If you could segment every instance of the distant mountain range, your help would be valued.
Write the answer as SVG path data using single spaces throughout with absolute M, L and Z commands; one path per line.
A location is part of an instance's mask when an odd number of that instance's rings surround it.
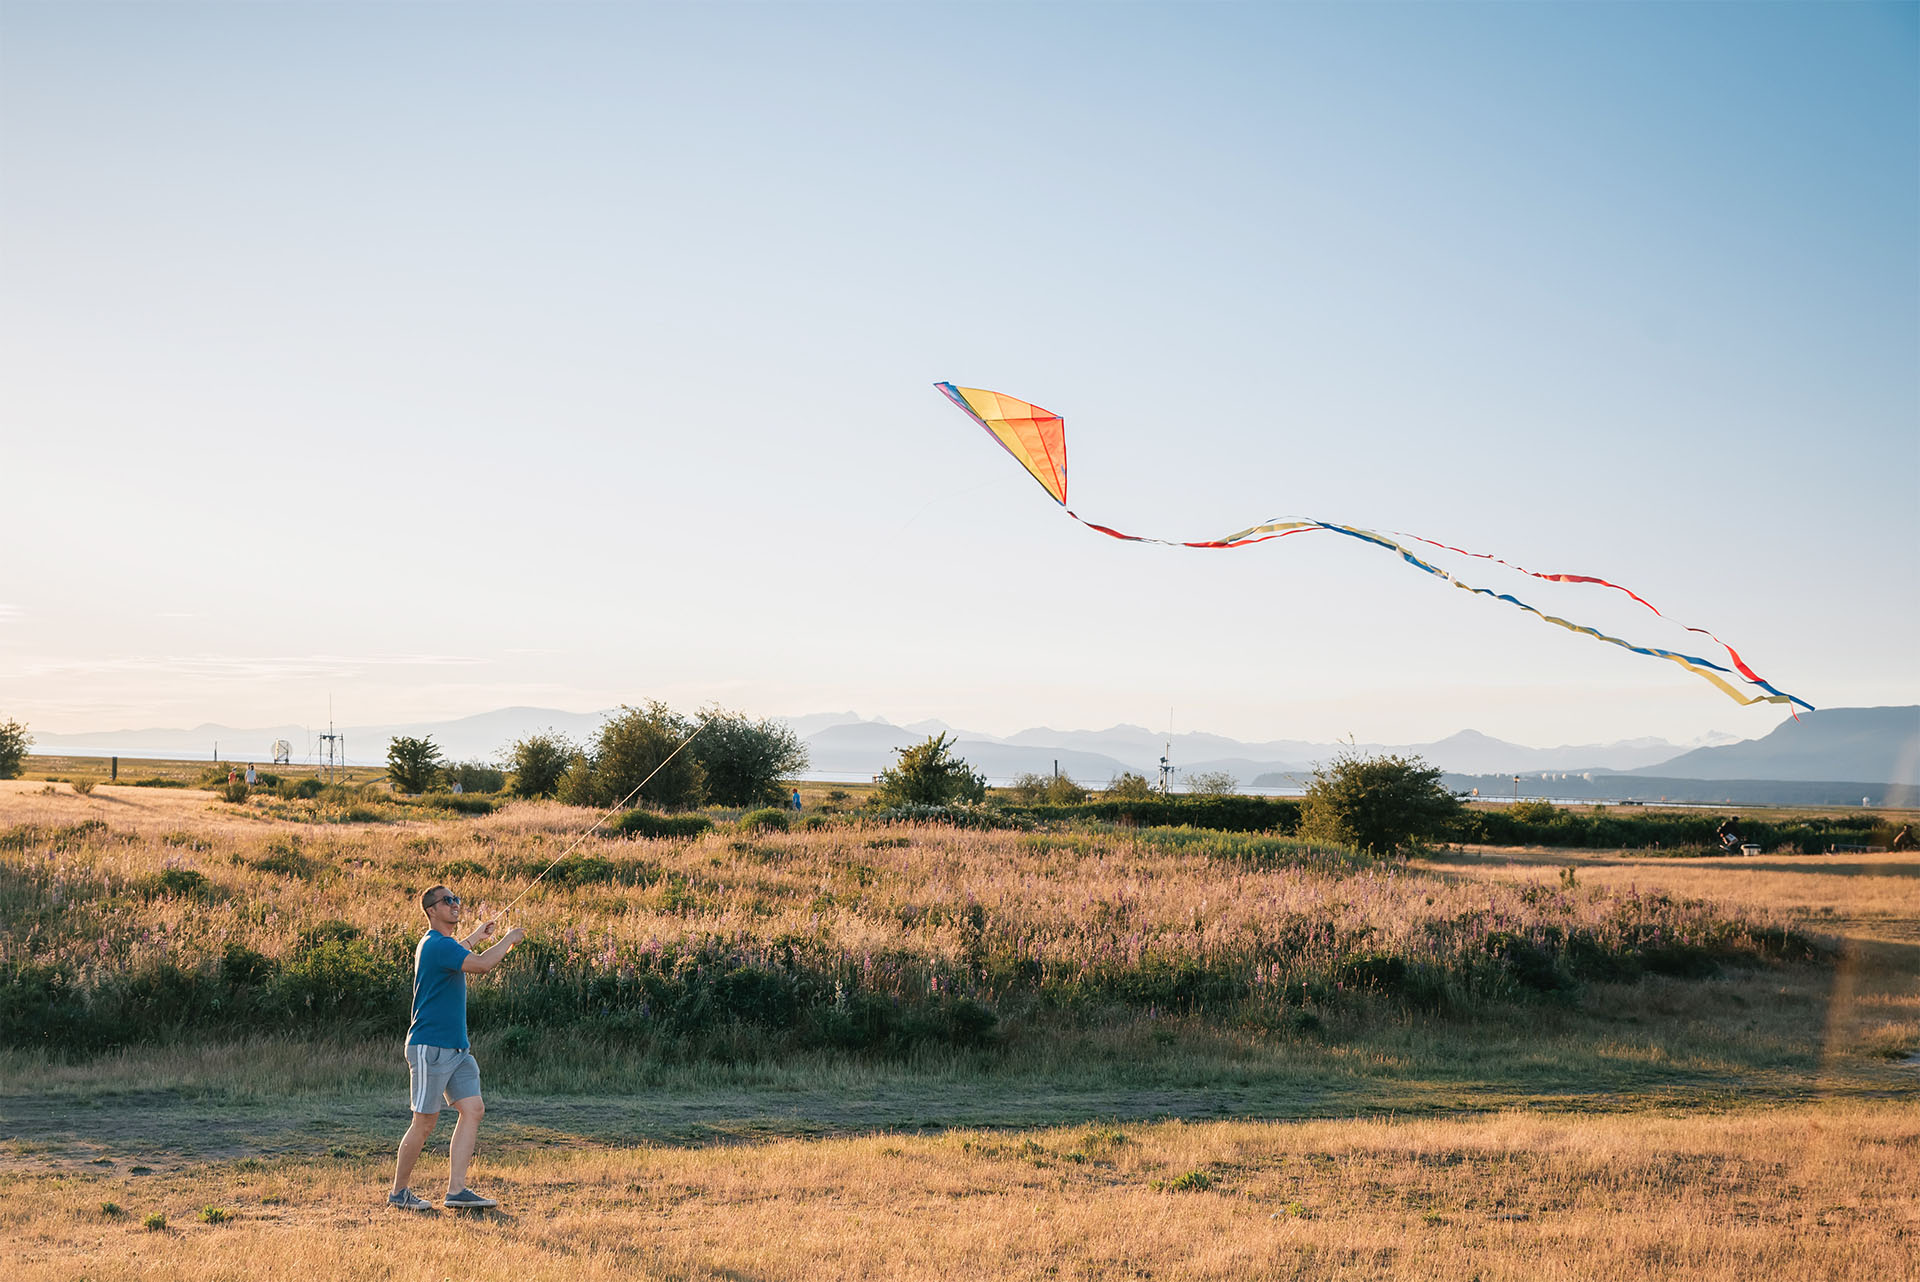
M 1453 776 L 1510 776 L 1514 774 L 1637 775 L 1667 779 L 1885 783 L 1920 786 L 1920 706 L 1822 710 L 1805 714 L 1752 741 L 1717 734 L 1687 745 L 1648 737 L 1611 743 L 1536 748 L 1504 742 L 1469 729 L 1435 742 L 1400 745 L 1322 743 L 1292 739 L 1247 743 L 1203 732 L 1174 735 L 1168 755 L 1182 775 L 1222 771 L 1251 786 L 1281 788 L 1299 784 L 1343 750 L 1419 756 Z M 957 753 L 994 781 L 1058 769 L 1081 782 L 1098 786 L 1125 770 L 1156 779 L 1167 735 L 1125 723 L 1098 732 L 1032 728 L 1006 737 L 953 728 L 935 720 L 899 725 L 846 712 L 786 718 L 810 751 L 812 774 L 864 778 L 892 764 L 895 751 L 940 732 L 955 736 Z M 431 736 L 451 760 L 494 760 L 519 737 L 551 729 L 578 741 L 589 741 L 608 715 L 515 706 L 451 721 L 343 727 L 348 755 L 358 765 L 382 762 L 387 742 L 396 735 Z M 220 759 L 268 761 L 274 739 L 287 739 L 298 762 L 315 755 L 310 727 L 288 726 L 240 729 L 210 724 L 188 729 L 159 729 L 86 734 L 35 733 L 34 751 L 52 754 L 211 758 L 217 742 Z

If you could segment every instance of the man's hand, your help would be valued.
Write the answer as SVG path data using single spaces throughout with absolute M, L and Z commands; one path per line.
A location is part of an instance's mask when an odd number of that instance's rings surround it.
M 497 918 L 487 920 L 481 923 L 475 932 L 475 936 L 482 939 L 489 938 L 494 933 Z
M 526 930 L 522 927 L 512 927 L 503 937 L 501 942 L 510 946 L 518 943 L 526 937 Z

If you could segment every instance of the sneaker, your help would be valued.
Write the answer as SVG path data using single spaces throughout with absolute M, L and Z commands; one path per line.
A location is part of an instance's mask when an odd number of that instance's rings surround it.
M 416 1195 L 411 1189 L 407 1188 L 389 1194 L 387 1202 L 391 1208 L 417 1212 L 430 1212 L 434 1209 L 430 1203 Z
M 465 1187 L 456 1193 L 448 1194 L 444 1199 L 444 1206 L 454 1209 L 485 1209 L 498 1207 L 496 1200 L 480 1195 Z

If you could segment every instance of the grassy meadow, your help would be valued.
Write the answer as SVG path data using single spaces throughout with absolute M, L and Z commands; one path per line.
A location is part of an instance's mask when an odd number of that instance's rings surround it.
M 471 1014 L 489 1107 L 471 1183 L 503 1200 L 496 1215 L 397 1222 L 380 1205 L 405 1110 L 401 1041 L 419 890 L 444 880 L 483 916 L 506 905 L 593 820 L 589 812 L 532 802 L 477 816 L 375 806 L 368 821 L 265 795 L 235 805 L 193 789 L 99 785 L 91 791 L 0 782 L 0 1232 L 26 1278 L 382 1276 L 770 1278 L 966 1275 L 1032 1277 L 1912 1276 L 1920 1235 L 1910 1190 L 1920 1154 L 1920 859 L 1910 854 L 1661 859 L 1640 852 L 1443 850 L 1410 866 L 1274 836 L 1150 828 L 1004 832 L 868 825 L 581 843 L 513 912 L 531 936 L 498 973 L 472 983 Z M 444 1174 L 445 1122 L 413 1182 L 430 1193 Z

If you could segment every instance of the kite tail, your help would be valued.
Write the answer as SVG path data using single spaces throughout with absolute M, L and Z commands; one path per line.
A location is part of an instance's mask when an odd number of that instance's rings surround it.
M 1489 560 L 1529 576 L 1546 581 L 1596 585 L 1619 591 L 1664 620 L 1669 618 L 1654 605 L 1625 586 L 1598 577 L 1573 574 L 1535 572 L 1490 554 L 1477 553 L 1411 534 L 1394 532 L 1396 537 L 1407 538 L 1471 558 Z M 1755 673 L 1732 646 L 1708 630 L 1680 624 L 1687 631 L 1705 636 L 1724 649 L 1735 666 L 1745 679 L 1775 694 L 1780 693 Z
M 1357 527 L 1311 518 L 1280 518 L 1213 540 L 1179 542 L 1131 535 L 1085 520 L 1069 510 L 1068 514 L 1085 526 L 1116 539 L 1175 547 L 1235 549 L 1307 531 L 1322 530 L 1347 536 L 1392 552 L 1409 565 L 1461 589 L 1510 604 L 1543 621 L 1641 655 L 1670 661 L 1708 682 L 1740 704 L 1770 703 L 1815 710 L 1808 702 L 1778 689 L 1755 673 L 1729 645 L 1704 629 L 1687 627 L 1687 631 L 1706 636 L 1727 650 L 1740 678 L 1765 692 L 1748 694 L 1726 679 L 1736 672 L 1705 658 L 1637 644 L 1544 612 L 1510 594 L 1472 585 L 1423 559 L 1389 536 Z M 1493 556 L 1469 552 L 1418 536 L 1401 535 L 1415 541 L 1478 559 L 1490 560 L 1543 581 L 1599 585 L 1621 591 L 1663 619 L 1668 617 L 1628 588 L 1593 576 L 1536 573 Z
M 1725 650 L 1734 670 L 1706 659 L 1653 647 L 1644 647 L 1543 612 L 1509 594 L 1471 585 L 1416 555 L 1394 538 L 1403 538 L 1471 558 L 1492 561 L 1530 577 L 1549 582 L 1598 585 L 1622 593 L 1663 619 L 1668 618 L 1644 598 L 1619 584 L 1594 576 L 1535 572 L 1492 555 L 1472 552 L 1410 534 L 1389 536 L 1361 528 L 1309 518 L 1280 518 L 1213 540 L 1179 542 L 1132 535 L 1088 521 L 1067 508 L 1067 475 L 1064 419 L 1034 404 L 985 389 L 963 388 L 943 381 L 935 386 L 979 427 L 987 431 L 1074 520 L 1116 540 L 1172 547 L 1218 549 L 1246 546 L 1313 530 L 1335 532 L 1392 552 L 1411 566 L 1469 592 L 1503 601 L 1544 621 L 1642 655 L 1669 660 L 1709 682 L 1740 703 L 1768 702 L 1813 710 L 1812 705 L 1771 685 L 1759 676 L 1730 645 L 1704 629 L 1682 626 L 1689 632 L 1704 636 Z M 1728 679 L 1743 680 L 1765 693 L 1747 694 Z

